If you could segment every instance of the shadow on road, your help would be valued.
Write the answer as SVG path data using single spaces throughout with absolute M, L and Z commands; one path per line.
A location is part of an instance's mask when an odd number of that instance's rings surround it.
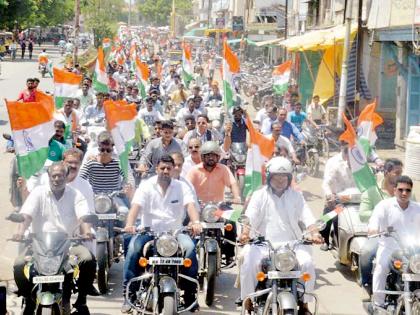
M 323 197 L 317 194 L 313 194 L 312 192 L 305 190 L 302 192 L 304 197 L 307 202 L 319 200 L 323 199 L 321 198 Z

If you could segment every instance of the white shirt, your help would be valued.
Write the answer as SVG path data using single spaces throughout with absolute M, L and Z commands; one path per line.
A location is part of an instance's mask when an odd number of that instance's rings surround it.
M 325 196 L 339 193 L 343 191 L 348 188 L 356 187 L 353 178 L 352 173 L 348 164 L 343 158 L 341 152 L 340 152 L 328 160 L 325 165 L 324 173 L 324 177 L 323 181 L 322 186 Z
M 196 163 L 192 160 L 191 155 L 189 155 L 185 158 L 181 174 L 181 177 L 185 177 L 187 175 L 189 171 L 193 166 L 197 165 L 197 163 Z
M 264 135 L 268 135 L 271 134 L 271 126 L 273 122 L 277 120 L 277 119 L 272 120 L 270 117 L 266 117 L 261 123 L 261 131 Z
M 132 204 L 140 205 L 141 209 L 140 211 L 141 227 L 149 227 L 156 232 L 162 232 L 173 231 L 182 227 L 182 222 L 185 215 L 185 206 L 195 202 L 193 193 L 189 187 L 184 183 L 178 180 L 172 179 L 165 195 L 157 182 L 157 175 L 152 177 L 148 180 L 140 184 L 133 197 Z
M 121 73 L 118 71 L 116 71 L 112 76 L 112 77 L 118 84 L 119 86 L 122 82 L 123 83 L 127 80 L 127 76 L 125 72 Z
M 307 108 L 307 113 L 309 118 L 313 120 L 321 120 L 322 118 L 326 113 L 325 108 L 320 104 L 316 107 L 315 108 L 315 104 L 311 103 Z
M 50 185 L 41 185 L 32 190 L 22 207 L 20 213 L 28 215 L 32 218 L 32 229 L 34 233 L 42 233 L 44 225 L 47 222 L 59 231 L 67 232 L 71 236 L 78 224 L 78 221 L 82 216 L 90 214 L 88 202 L 84 196 L 78 191 L 71 187 L 66 186 L 63 196 L 58 200 L 56 199 L 49 186 Z
M 75 98 L 78 98 L 80 101 L 80 106 L 83 111 L 87 106 L 93 105 L 96 105 L 96 96 L 90 91 L 89 90 L 86 96 L 83 93 L 82 89 L 79 89 L 76 94 Z
M 138 115 L 138 118 L 143 119 L 146 125 L 150 127 L 151 127 L 154 125 L 155 121 L 160 120 L 160 121 L 164 120 L 164 118 L 162 114 L 154 108 L 150 112 L 146 107 L 139 110 L 137 117 Z
M 198 114 L 199 116 L 201 113 L 199 110 L 195 109 L 194 109 L 192 113 L 190 112 L 189 108 L 185 107 L 180 109 L 176 116 L 177 123 L 184 125 L 185 123 L 185 118 L 189 116 L 193 116 L 197 121 Z
M 291 154 L 295 153 L 295 151 L 291 142 L 289 139 L 281 135 L 280 135 L 276 142 L 276 145 L 286 147 L 287 151 L 288 149 L 289 154 Z M 272 138 L 272 135 L 269 136 Z
M 261 125 L 263 121 L 267 118 L 268 118 L 268 115 L 266 114 L 266 110 L 267 109 L 263 108 L 259 110 L 256 115 L 255 120 L 259 122 Z
M 302 232 L 299 226 L 299 222 L 303 222 L 306 227 L 315 223 L 315 219 L 302 194 L 289 187 L 280 198 L 272 193 L 267 186 L 265 186 L 253 193 L 245 214 L 249 217 L 251 225 L 254 229 L 266 237 L 273 244 L 295 240 L 302 238 Z
M 380 232 L 387 231 L 388 227 L 392 226 L 402 241 L 403 240 L 408 240 L 418 241 L 420 234 L 419 228 L 420 224 L 420 205 L 414 201 L 410 201 L 408 206 L 404 211 L 399 205 L 395 196 L 381 201 L 376 206 L 369 221 L 369 229 L 376 230 Z M 398 245 L 392 237 L 380 237 L 379 244 L 385 247 L 398 248 Z

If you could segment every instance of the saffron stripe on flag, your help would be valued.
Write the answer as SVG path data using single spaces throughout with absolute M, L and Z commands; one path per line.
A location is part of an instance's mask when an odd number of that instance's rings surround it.
M 320 219 L 321 220 L 326 223 L 332 220 L 333 219 L 340 213 L 344 210 L 344 207 L 341 205 L 337 205 L 334 210 L 331 211 L 322 216 Z

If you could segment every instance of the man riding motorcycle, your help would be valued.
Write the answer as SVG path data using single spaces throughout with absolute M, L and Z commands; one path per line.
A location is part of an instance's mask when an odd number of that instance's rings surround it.
M 131 234 L 135 234 L 137 230 L 135 223 L 138 217 L 141 217 L 141 223 L 140 228 L 149 227 L 155 232 L 163 232 L 174 231 L 181 228 L 186 209 L 191 222 L 192 233 L 196 235 L 201 232 L 201 227 L 193 193 L 189 187 L 181 181 L 171 178 L 171 173 L 174 167 L 174 162 L 173 158 L 167 155 L 162 155 L 157 164 L 156 171 L 157 175 L 142 183 L 136 191 L 132 201 L 132 205 L 127 220 L 125 228 L 125 232 Z M 123 291 L 127 290 L 126 286 L 129 280 L 143 272 L 137 262 L 142 255 L 144 245 L 151 239 L 146 235 L 136 235 L 131 239 L 125 261 L 124 266 L 124 272 Z M 192 266 L 183 270 L 185 274 L 195 279 L 197 278 L 198 265 L 194 243 L 188 235 L 184 234 L 177 234 L 178 241 L 186 252 L 184 257 L 192 259 Z M 184 288 L 184 299 L 187 306 L 195 300 L 195 295 L 198 289 L 193 285 L 188 284 Z M 122 307 L 122 312 L 126 313 L 130 311 L 130 304 L 125 300 Z
M 51 165 L 48 170 L 49 180 L 49 185 L 42 185 L 35 188 L 30 194 L 21 208 L 20 213 L 24 216 L 25 221 L 19 224 L 16 234 L 12 237 L 16 240 L 22 240 L 25 232 L 32 223 L 32 232 L 35 234 L 43 233 L 44 224 L 51 226 L 58 231 L 66 232 L 70 236 L 72 236 L 80 218 L 85 215 L 91 214 L 87 200 L 80 192 L 65 184 L 69 173 L 67 166 L 60 161 Z M 97 295 L 93 283 L 95 277 L 96 267 L 96 262 L 94 256 L 90 253 L 88 249 L 81 245 L 77 245 L 70 248 L 70 253 L 78 258 L 80 270 L 80 274 L 78 282 L 79 294 L 74 306 L 78 310 L 79 314 L 90 314 L 86 302 L 86 296 L 89 294 Z M 35 304 L 31 297 L 31 292 L 34 285 L 25 277 L 24 266 L 27 264 L 26 253 L 22 256 L 17 258 L 14 264 L 14 275 L 16 283 L 18 287 L 18 294 L 25 298 L 25 306 L 24 315 L 33 315 L 35 308 Z M 70 298 L 71 292 L 68 288 L 64 289 L 63 306 L 66 315 L 70 313 Z M 91 228 L 90 224 L 84 223 L 80 225 L 81 234 L 86 236 L 87 239 L 92 239 Z
M 322 243 L 323 239 L 315 227 L 315 219 L 302 194 L 294 190 L 290 187 L 293 169 L 290 161 L 282 157 L 275 157 L 267 163 L 267 184 L 252 195 L 245 214 L 249 217 L 252 231 L 245 226 L 240 238 L 241 242 L 245 243 L 250 240 L 250 232 L 255 231 L 261 234 L 275 246 L 279 243 L 302 239 L 302 232 L 298 223 L 302 222 L 311 233 L 310 237 L 314 243 Z M 248 295 L 254 292 L 257 284 L 256 276 L 262 259 L 268 255 L 268 250 L 264 247 L 247 245 L 243 251 L 243 263 L 240 270 L 241 288 L 241 300 L 245 299 Z M 310 249 L 304 245 L 299 245 L 295 251 L 298 263 L 303 272 L 308 272 L 311 276 L 305 287 L 307 293 L 313 292 L 315 283 L 315 269 Z M 299 314 L 306 315 L 310 314 L 307 303 L 311 300 L 310 296 L 304 295 L 304 303 L 300 305 Z
M 411 194 L 413 187 L 413 181 L 407 176 L 400 176 L 396 181 L 394 192 L 395 196 L 381 201 L 375 208 L 369 221 L 368 234 L 373 235 L 382 232 L 386 232 L 390 226 L 402 241 L 407 238 L 418 239 L 418 228 L 420 225 L 420 205 L 411 200 Z M 380 237 L 378 249 L 376 255 L 376 263 L 373 275 L 372 287 L 373 293 L 373 304 L 371 308 L 383 307 L 385 302 L 385 293 L 378 292 L 385 290 L 387 276 L 390 270 L 390 260 L 393 253 L 400 248 L 396 241 L 391 237 Z
M 189 180 L 195 189 L 199 200 L 205 203 L 212 202 L 218 203 L 225 200 L 225 189 L 229 188 L 233 195 L 232 203 L 241 204 L 241 199 L 239 185 L 228 167 L 220 163 L 221 151 L 219 144 L 214 141 L 208 141 L 203 144 L 201 148 L 201 158 L 203 162 L 197 165 L 193 166 L 187 174 L 185 179 Z M 226 243 L 223 249 L 225 256 L 227 265 L 231 264 L 235 255 L 233 245 Z M 231 231 L 225 231 L 225 237 L 229 240 L 234 241 L 236 237 L 236 228 L 234 224 L 234 229 Z

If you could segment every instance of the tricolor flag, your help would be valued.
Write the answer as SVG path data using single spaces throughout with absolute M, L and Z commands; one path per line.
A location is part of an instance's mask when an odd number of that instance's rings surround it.
M 273 80 L 273 86 L 274 94 L 282 95 L 283 94 L 287 91 L 287 88 L 290 77 L 292 65 L 292 61 L 290 60 L 289 60 L 275 67 L 272 74 Z
M 353 127 L 343 113 L 343 120 L 346 126 L 346 130 L 340 135 L 339 140 L 347 142 L 349 145 L 348 153 L 350 166 L 353 176 L 356 185 L 361 192 L 363 192 L 369 188 L 377 185 L 375 177 L 372 171 L 367 162 L 367 160 L 362 144 L 358 141 L 357 137 L 356 132 Z
M 61 109 L 66 98 L 71 98 L 76 96 L 80 84 L 82 80 L 82 75 L 80 75 L 70 72 L 56 68 L 53 68 L 54 90 L 55 105 L 57 109 Z
M 191 54 L 191 47 L 185 43 L 183 44 L 182 63 L 182 76 L 184 83 L 186 87 L 189 87 L 190 82 L 193 80 L 193 66 Z
M 269 138 L 265 136 L 254 128 L 253 124 L 249 116 L 247 114 L 246 123 L 250 136 L 251 147 L 248 150 L 246 162 L 245 177 L 245 181 L 244 196 L 248 196 L 253 192 L 260 188 L 263 182 L 263 169 L 266 162 L 271 158 L 274 151 L 275 144 L 275 140 L 273 138 Z
M 236 208 L 238 209 L 230 210 L 222 210 L 218 209 L 215 214 L 217 217 L 221 217 L 227 220 L 234 221 L 232 222 L 237 222 L 240 217 L 242 213 L 242 209 L 240 208 Z
M 42 169 L 48 156 L 50 138 L 54 135 L 55 131 L 53 114 L 54 110 L 52 97 L 42 93 L 39 96 L 39 100 L 35 102 L 26 102 L 6 101 L 7 108 L 16 152 L 18 169 L 19 174 L 26 179 L 27 179 Z
M 233 75 L 240 72 L 240 63 L 238 58 L 233 52 L 228 45 L 226 40 L 224 41 L 223 62 L 223 79 L 224 101 L 228 108 L 233 107 L 236 100 L 236 94 L 233 81 Z
M 377 136 L 375 130 L 376 127 L 383 123 L 383 120 L 381 116 L 375 112 L 376 104 L 376 100 L 374 102 L 366 106 L 362 111 L 359 116 L 357 125 L 358 125 L 357 129 L 357 133 L 359 141 L 362 146 L 367 157 L 370 156 L 373 147 L 377 139 Z
M 103 38 L 102 43 L 102 45 L 105 57 L 105 59 L 106 61 L 111 51 L 111 39 L 109 38 Z
M 326 223 L 332 220 L 333 219 L 340 213 L 344 210 L 344 207 L 341 205 L 337 205 L 333 210 L 323 215 L 320 219 L 322 221 L 325 223 Z
M 135 137 L 135 124 L 137 115 L 136 104 L 129 104 L 125 101 L 113 101 L 109 100 L 104 102 L 104 109 L 109 131 L 111 132 L 116 150 L 119 156 L 120 165 L 126 177 L 128 176 L 128 155 L 131 149 L 132 141 Z
M 94 72 L 93 77 L 93 87 L 95 91 L 100 92 L 107 93 L 108 91 L 108 77 L 106 71 L 104 57 L 104 53 L 102 47 L 98 47 L 98 54 Z
M 141 61 L 139 57 L 136 57 L 135 61 L 136 69 L 136 73 L 139 80 L 139 86 L 140 94 L 143 100 L 147 97 L 146 87 L 149 79 L 150 71 L 149 73 L 149 68 L 147 64 Z

